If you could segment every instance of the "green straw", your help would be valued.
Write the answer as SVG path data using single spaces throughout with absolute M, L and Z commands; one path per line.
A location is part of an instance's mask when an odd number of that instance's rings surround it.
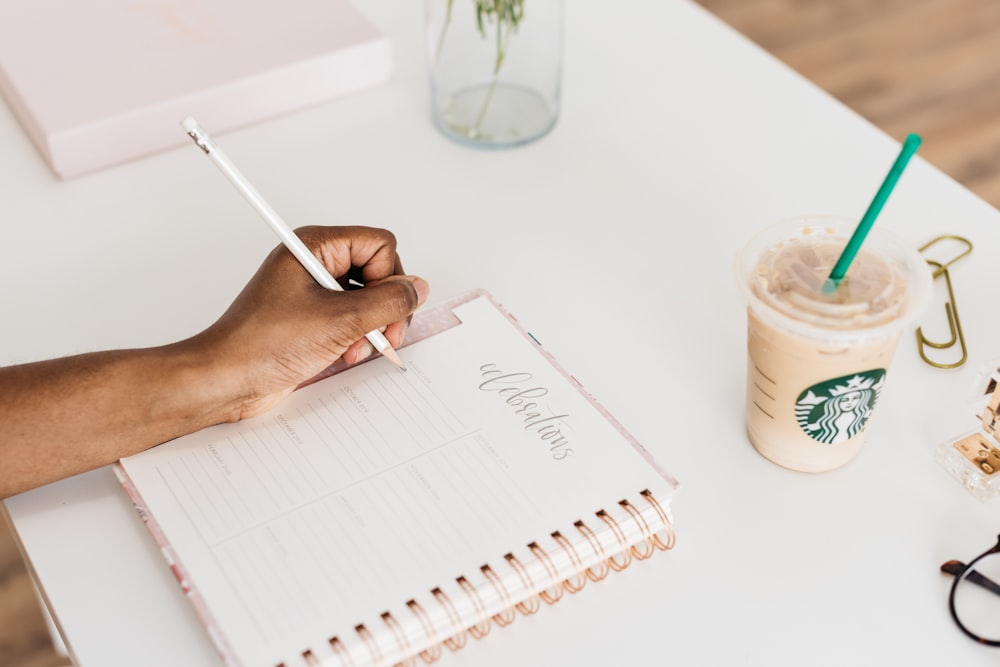
M 911 157 L 917 150 L 921 142 L 921 137 L 915 134 L 909 134 L 905 140 L 899 154 L 882 184 L 830 273 L 826 286 L 835 289 L 846 274 L 848 268 L 858 252 L 862 244 Z

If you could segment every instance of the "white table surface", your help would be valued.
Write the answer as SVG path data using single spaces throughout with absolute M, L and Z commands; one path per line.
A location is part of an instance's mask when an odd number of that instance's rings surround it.
M 292 224 L 361 223 L 394 229 L 408 270 L 428 278 L 435 302 L 478 286 L 491 290 L 683 483 L 674 503 L 678 546 L 446 658 L 442 665 L 578 664 L 784 665 L 935 664 L 996 665 L 1000 654 L 961 637 L 946 612 L 949 580 L 937 571 L 944 559 L 969 559 L 994 543 L 1000 524 L 1000 501 L 982 503 L 961 487 L 931 459 L 935 444 L 973 426 L 963 404 L 978 367 L 1000 355 L 994 271 L 1000 240 L 1000 213 L 916 156 L 878 221 L 918 245 L 941 233 L 963 234 L 977 249 L 951 272 L 970 351 L 969 364 L 954 372 L 923 366 L 909 335 L 900 346 L 865 449 L 847 468 L 818 476 L 789 472 L 766 461 L 750 447 L 743 431 L 745 319 L 731 269 L 733 255 L 752 229 L 803 211 L 860 216 L 897 153 L 899 137 L 888 137 L 696 6 L 679 0 L 571 1 L 567 11 L 564 110 L 554 132 L 533 146 L 502 152 L 469 150 L 445 140 L 429 122 L 420 3 L 369 0 L 360 4 L 394 40 L 398 68 L 390 85 L 217 137 L 233 159 Z M 3 324 L 0 364 L 113 347 L 154 345 L 187 336 L 206 326 L 224 310 L 276 240 L 200 152 L 189 146 L 65 183 L 53 178 L 6 107 L 0 105 L 0 310 Z M 43 594 L 80 666 L 217 666 L 213 648 L 110 470 L 102 469 L 12 498 L 5 502 Z M 941 332 L 942 311 L 928 315 L 927 335 Z

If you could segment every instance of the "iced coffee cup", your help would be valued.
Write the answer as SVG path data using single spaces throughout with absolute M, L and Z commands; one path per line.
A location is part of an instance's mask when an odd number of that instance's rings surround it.
M 827 278 L 858 222 L 834 217 L 806 216 L 775 224 L 754 236 L 739 254 L 736 263 L 737 277 L 747 302 L 748 346 L 746 427 L 750 442 L 763 456 L 784 467 L 804 472 L 822 472 L 845 465 L 859 453 L 874 409 L 886 383 L 887 373 L 902 332 L 910 330 L 925 309 L 931 294 L 931 270 L 915 248 L 889 232 L 873 227 L 851 264 L 844 279 L 833 289 Z

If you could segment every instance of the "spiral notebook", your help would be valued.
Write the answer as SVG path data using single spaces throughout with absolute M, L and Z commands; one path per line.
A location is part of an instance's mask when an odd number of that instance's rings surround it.
M 298 390 L 271 412 L 243 422 L 212 427 L 122 460 L 116 470 L 227 665 L 254 667 L 429 663 L 475 639 L 502 640 L 490 631 L 573 595 L 606 576 L 673 546 L 670 501 L 678 483 L 485 291 L 477 291 L 416 314 L 400 354 L 409 368 L 405 373 L 380 356 L 349 368 L 335 368 L 325 377 Z

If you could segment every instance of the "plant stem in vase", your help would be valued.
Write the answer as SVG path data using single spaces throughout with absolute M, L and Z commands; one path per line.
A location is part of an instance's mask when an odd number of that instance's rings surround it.
M 545 134 L 553 126 L 558 113 L 562 34 L 562 0 L 531 0 L 529 19 L 525 21 L 525 0 L 428 0 L 428 46 L 433 45 L 429 58 L 433 107 L 436 123 L 445 134 L 462 143 L 484 146 L 512 146 L 529 142 Z

